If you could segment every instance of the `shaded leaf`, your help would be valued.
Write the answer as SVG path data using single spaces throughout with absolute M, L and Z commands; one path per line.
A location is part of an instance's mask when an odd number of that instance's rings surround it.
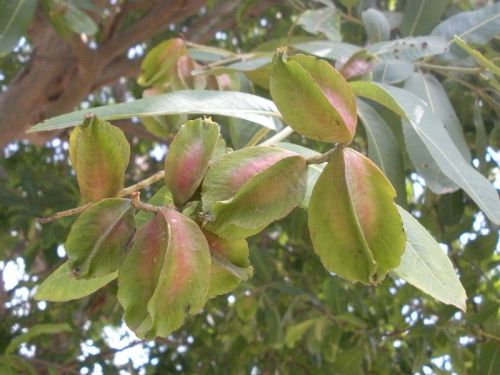
M 9 52 L 15 48 L 19 41 L 26 31 L 34 15 L 37 3 L 37 0 L 20 0 L 16 1 L 8 0 L 2 0 L 0 3 L 0 56 Z
M 414 133 L 420 140 L 419 146 L 425 148 L 432 159 L 437 165 L 443 174 L 463 189 L 493 222 L 500 223 L 500 202 L 497 192 L 487 179 L 468 164 L 464 159 L 439 120 L 422 100 L 405 90 L 385 85 L 365 82 L 353 82 L 351 86 L 358 95 L 374 100 L 387 107 L 408 121 L 403 121 L 403 128 L 410 156 L 423 151 L 410 142 L 414 141 L 416 137 L 411 137 Z M 407 130 L 412 130 L 411 134 Z M 412 150 L 411 146 L 415 146 Z
M 181 56 L 187 55 L 187 50 L 183 40 L 179 38 L 172 38 L 161 43 L 148 52 L 141 65 L 141 70 L 142 72 L 138 79 L 138 83 L 144 86 L 160 86 L 168 82 L 174 77 L 177 76 L 177 65 L 178 61 Z
M 466 307 L 466 294 L 464 289 L 458 278 L 451 262 L 444 251 L 430 234 L 413 216 L 403 209 L 398 207 L 407 236 L 407 242 L 405 251 L 401 259 L 401 264 L 393 270 L 394 274 L 430 295 L 440 301 L 447 304 L 452 304 L 465 312 Z
M 407 61 L 401 60 L 385 60 L 374 65 L 373 71 L 373 80 L 378 82 L 391 84 L 396 83 L 403 81 L 409 77 L 414 71 L 414 67 L 412 63 Z
M 133 241 L 132 247 L 120 268 L 118 281 L 119 285 L 118 298 L 125 311 L 125 322 L 139 337 L 150 338 L 167 335 L 182 325 L 188 314 L 196 314 L 204 305 L 207 299 L 210 273 L 210 256 L 207 242 L 197 224 L 177 211 L 164 208 L 151 220 L 139 229 Z
M 274 130 L 280 129 L 282 125 L 279 119 L 279 114 L 275 106 L 270 100 L 255 95 L 239 92 L 202 90 L 204 91 L 190 90 L 184 90 L 140 99 L 129 102 L 92 108 L 92 113 L 104 120 L 114 120 L 135 117 L 143 117 L 178 114 L 209 114 L 241 118 Z M 90 110 L 81 110 L 49 119 L 32 127 L 28 132 L 46 131 L 65 128 L 74 126 L 81 122 L 81 118 Z
M 165 173 L 166 185 L 172 193 L 175 204 L 181 206 L 188 201 L 199 187 L 209 167 L 209 163 L 215 150 L 218 140 L 220 134 L 218 125 L 208 119 L 198 119 L 189 121 L 181 127 L 171 144 L 165 160 Z
M 385 41 L 389 39 L 390 35 L 390 26 L 387 19 L 384 14 L 380 11 L 374 8 L 370 8 L 362 12 L 361 16 L 366 30 L 366 34 L 369 41 L 373 43 Z
M 290 348 L 294 347 L 297 341 L 299 341 L 309 329 L 313 327 L 318 319 L 325 319 L 322 317 L 310 319 L 307 320 L 289 327 L 287 329 L 285 340 L 286 345 Z
M 116 196 L 123 187 L 125 172 L 129 162 L 130 154 L 130 146 L 123 132 L 118 128 L 94 116 L 87 116 L 82 125 L 75 128 L 71 134 L 69 154 L 72 165 L 75 170 L 82 199 L 88 202 L 94 202 L 104 198 Z
M 341 40 L 340 27 L 340 15 L 337 14 L 335 7 L 331 6 L 312 10 L 307 10 L 299 17 L 298 24 L 300 25 L 308 32 L 312 34 L 324 34 L 329 40 L 336 41 Z
M 130 199 L 114 198 L 102 200 L 88 208 L 80 215 L 73 225 L 65 243 L 70 266 L 76 277 L 91 278 L 105 276 L 117 270 L 129 242 L 135 231 L 134 211 Z
M 354 136 L 357 121 L 355 96 L 343 76 L 324 60 L 317 59 L 311 56 L 297 55 L 288 58 L 279 52 L 275 57 L 270 79 L 270 91 L 272 97 L 287 123 L 299 133 L 313 139 L 331 142 L 350 142 Z
M 71 332 L 72 330 L 71 326 L 67 323 L 55 324 L 48 323 L 44 324 L 37 324 L 31 327 L 25 332 L 15 337 L 9 344 L 5 350 L 5 353 L 8 354 L 15 352 L 18 347 L 23 343 L 28 343 L 31 339 L 44 334 L 57 334 L 63 332 Z
M 241 281 L 246 281 L 252 276 L 253 270 L 249 261 L 249 250 L 246 240 L 240 240 L 230 241 L 219 237 L 211 233 L 205 231 L 204 234 L 208 243 L 211 257 L 210 276 L 210 286 L 208 294 L 210 299 L 218 295 L 228 293 L 233 290 L 239 285 Z
M 68 301 L 85 297 L 91 294 L 106 285 L 117 277 L 117 271 L 104 276 L 87 279 L 76 279 L 70 267 L 69 262 L 65 262 L 43 281 L 38 287 L 34 299 L 38 300 L 58 302 Z
M 395 188 L 397 193 L 396 202 L 405 205 L 406 201 L 405 173 L 403 165 L 403 158 L 396 139 L 386 122 L 371 106 L 361 100 L 358 100 L 358 114 L 366 132 L 368 144 L 368 157 L 377 164 L 377 165 L 384 173 Z
M 369 284 L 382 280 L 387 272 L 398 265 L 404 248 L 405 235 L 402 229 L 401 220 L 393 202 L 396 192 L 384 175 L 373 162 L 352 149 L 337 149 L 334 153 L 317 182 L 313 191 L 309 207 L 309 228 L 314 249 L 319 255 L 323 264 L 327 270 L 351 281 L 358 281 Z
M 431 31 L 439 22 L 448 5 L 448 0 L 412 0 L 405 3 L 403 19 L 400 29 L 403 36 L 416 36 L 429 34 Z

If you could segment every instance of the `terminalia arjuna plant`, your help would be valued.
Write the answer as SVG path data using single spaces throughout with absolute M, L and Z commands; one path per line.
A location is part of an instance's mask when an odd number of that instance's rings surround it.
M 325 60 L 279 49 L 263 69 L 270 76 L 267 84 L 273 101 L 240 92 L 221 91 L 227 82 L 183 73 L 197 68 L 197 63 L 189 57 L 182 41 L 170 40 L 153 49 L 144 61 L 140 82 L 149 88 L 145 98 L 132 103 L 115 105 L 112 110 L 98 108 L 73 130 L 70 140 L 70 158 L 76 174 L 81 196 L 81 206 L 40 220 L 44 222 L 78 213 L 65 244 L 69 260 L 39 285 L 35 299 L 62 301 L 84 297 L 117 278 L 117 297 L 124 311 L 125 322 L 139 337 L 148 338 L 167 335 L 182 325 L 187 316 L 197 314 L 210 298 L 230 292 L 252 275 L 247 238 L 264 230 L 269 224 L 286 216 L 298 205 L 308 210 L 308 223 L 312 246 L 326 269 L 340 277 L 368 285 L 378 285 L 389 273 L 411 283 L 443 302 L 465 309 L 465 293 L 450 262 L 429 233 L 405 210 L 394 203 L 396 191 L 382 170 L 372 161 L 350 146 L 356 133 L 358 113 L 366 113 L 366 104 L 357 97 L 364 97 L 385 105 L 404 119 L 405 132 L 413 132 L 418 139 L 428 138 L 429 130 L 421 119 L 430 116 L 417 98 L 403 90 L 367 81 L 348 82 L 344 76 Z M 139 116 L 168 115 L 184 120 L 168 149 L 164 170 L 137 184 L 124 188 L 124 174 L 129 162 L 129 145 L 121 130 L 104 120 L 129 116 L 131 105 Z M 219 125 L 208 117 L 187 119 L 186 114 L 235 116 L 261 125 L 277 133 L 260 143 L 262 136 L 241 149 L 233 150 L 227 147 Z M 293 131 L 305 137 L 332 145 L 324 154 L 306 155 L 301 147 L 280 141 Z M 82 111 L 37 124 L 33 131 L 54 129 L 79 124 Z M 422 271 L 446 275 L 448 291 L 438 290 L 420 275 Z M 140 201 L 140 189 L 164 179 L 164 184 L 147 203 Z M 498 196 L 481 206 L 494 222 L 498 222 Z M 165 130 L 165 124 L 150 116 L 144 124 L 160 135 Z M 440 147 L 432 145 L 425 148 L 430 156 L 443 166 Z M 312 179 L 311 167 L 320 168 L 321 174 Z M 489 197 L 493 196 L 491 184 L 486 183 Z M 281 119 L 290 126 L 279 128 Z M 178 87 L 189 90 L 168 92 Z M 454 146 L 448 152 L 460 154 Z M 213 90 L 197 90 L 201 85 Z

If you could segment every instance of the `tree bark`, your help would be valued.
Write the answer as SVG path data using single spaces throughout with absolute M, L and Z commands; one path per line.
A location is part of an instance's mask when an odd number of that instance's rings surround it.
M 144 2 L 149 4 L 146 14 L 137 22 L 122 32 L 110 32 L 106 41 L 96 49 L 92 49 L 76 35 L 70 40 L 65 40 L 56 33 L 41 10 L 38 11 L 29 31 L 33 50 L 30 60 L 22 71 L 10 82 L 6 91 L 0 93 L 0 148 L 14 140 L 27 139 L 36 143 L 48 139 L 47 134 L 37 133 L 29 137 L 24 133 L 29 127 L 42 120 L 56 115 L 74 110 L 86 96 L 104 85 L 114 81 L 120 77 L 133 75 L 139 73 L 139 64 L 135 61 L 127 60 L 125 54 L 129 47 L 144 41 L 164 29 L 171 23 L 177 23 L 195 14 L 205 4 L 205 0 L 154 0 Z

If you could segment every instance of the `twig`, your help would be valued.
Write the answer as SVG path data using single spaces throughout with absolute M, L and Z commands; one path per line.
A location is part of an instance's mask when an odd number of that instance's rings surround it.
M 263 142 L 258 145 L 263 146 L 270 146 L 276 143 L 281 141 L 287 137 L 295 131 L 292 128 L 287 126 L 279 132 L 270 138 Z
M 334 147 L 328 151 L 326 153 L 315 156 L 308 157 L 305 162 L 309 165 L 314 164 L 321 164 L 329 161 L 334 152 L 336 151 L 338 146 Z
M 131 194 L 131 196 L 132 204 L 134 208 L 154 213 L 156 213 L 160 212 L 161 208 L 162 207 L 155 206 L 150 204 L 144 203 L 140 201 L 140 191 L 136 191 Z
M 164 169 L 151 176 L 135 184 L 121 190 L 117 196 L 118 197 L 123 197 L 129 195 L 150 185 L 164 178 L 165 174 Z M 79 207 L 78 207 L 58 212 L 50 216 L 46 217 L 36 218 L 37 222 L 41 224 L 49 223 L 58 219 L 65 217 L 79 214 L 92 205 L 94 203 L 88 203 L 84 205 Z

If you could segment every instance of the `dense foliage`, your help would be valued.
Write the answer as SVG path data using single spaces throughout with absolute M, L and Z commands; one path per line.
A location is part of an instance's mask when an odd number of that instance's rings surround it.
M 0 289 L 0 369 L 2 373 L 304 373 L 366 374 L 418 373 L 495 374 L 500 368 L 498 313 L 499 140 L 500 128 L 498 33 L 500 29 L 500 5 L 462 1 L 293 1 L 285 2 L 236 2 L 210 1 L 193 14 L 143 36 L 144 44 L 130 45 L 125 63 L 139 64 L 141 69 L 88 86 L 77 111 L 46 119 L 68 111 L 67 102 L 36 115 L 26 141 L 8 138 L 0 164 L 0 249 L 3 283 Z M 77 46 L 77 56 L 104 57 L 117 43 L 113 31 L 141 33 L 133 27 L 151 15 L 163 1 L 21 1 L 0 1 L 0 109 L 37 62 L 34 31 L 41 18 L 56 37 Z M 199 24 L 208 13 L 213 19 L 215 39 L 209 41 Z M 81 69 L 100 74 L 97 64 L 86 58 Z M 200 39 L 203 44 L 181 38 L 178 30 Z M 226 10 L 234 24 L 215 14 Z M 30 25 L 29 38 L 20 40 Z

